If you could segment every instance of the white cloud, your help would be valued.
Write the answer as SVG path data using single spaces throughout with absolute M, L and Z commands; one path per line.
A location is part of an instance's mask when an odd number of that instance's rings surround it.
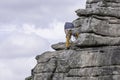
M 40 36 L 45 38 L 48 39 L 53 39 L 51 40 L 55 39 L 55 40 L 59 39 L 57 40 L 65 38 L 64 37 L 64 23 L 62 22 L 57 21 L 53 21 L 51 24 L 50 23 L 48 28 L 40 29 L 40 28 L 36 30 L 35 31 L 36 34 L 40 35 Z
M 0 63 L 0 72 L 1 70 L 0 74 L 0 78 L 1 80 L 5 80 L 10 79 L 10 77 L 14 77 L 13 74 L 13 72 L 9 69 L 11 68 L 9 68 L 4 64 L 1 62 Z M 7 78 L 8 79 L 6 79 L 6 78 Z
M 6 60 L 2 59 L 2 61 L 0 58 L 0 72 L 1 70 L 0 75 L 0 80 L 24 80 L 25 78 L 26 77 L 31 75 L 31 69 L 35 66 L 36 62 L 34 59 L 35 58 L 29 57 L 30 58 L 25 57 L 27 58 L 23 58 L 11 59 L 6 59 L 8 60 L 4 59 Z
M 49 26 L 45 23 L 49 23 L 53 20 L 56 19 L 62 21 L 62 22 L 70 20 L 71 21 L 76 18 L 76 15 L 74 11 L 78 9 L 79 8 L 85 8 L 85 4 L 86 0 L 75 0 L 77 1 L 71 0 L 59 0 L 61 1 L 56 0 L 52 0 L 48 1 L 44 0 L 11 0 L 13 1 L 9 0 L 2 0 L 2 1 L 0 0 L 0 10 L 1 8 L 0 15 L 0 23 L 4 23 L 7 24 L 5 23 L 21 24 L 26 23 L 38 25 L 38 27 L 45 27 Z
M 28 34 L 20 32 L 15 32 L 16 31 L 12 32 L 9 32 L 11 33 L 4 35 L 6 36 L 3 36 L 7 38 L 3 38 L 5 39 L 1 41 L 0 39 L 0 45 L 1 43 L 0 48 L 0 58 L 10 58 L 21 57 L 32 56 L 34 55 L 35 57 L 35 54 L 39 54 L 48 49 L 48 45 L 49 45 L 48 41 L 39 36 L 38 36 L 34 34 Z
M 50 23 L 48 28 L 36 28 L 35 25 L 23 24 L 21 27 L 16 25 L 12 25 L 6 26 L 8 25 L 3 25 L 1 26 L 0 37 L 0 56 L 0 71 L 1 69 L 0 78 L 2 80 L 22 80 L 26 77 L 30 75 L 31 72 L 30 72 L 33 67 L 36 63 L 34 58 L 30 58 L 39 54 L 40 54 L 46 50 L 50 50 L 50 44 L 48 43 L 53 43 L 61 41 L 59 40 L 63 41 L 65 36 L 64 35 L 64 23 L 62 22 L 57 21 L 53 21 L 51 25 Z M 12 29 L 9 29 L 9 26 L 13 26 L 12 27 Z M 4 77 L 7 76 L 9 77 Z
M 48 40 L 49 43 L 54 43 L 52 42 L 56 43 L 53 41 L 60 41 L 64 42 L 65 40 L 64 26 L 64 22 L 56 21 L 58 20 L 55 20 L 51 21 L 51 22 L 47 28 L 41 28 L 43 27 L 39 28 L 41 27 L 37 28 L 36 29 L 35 25 L 24 24 L 22 28 L 23 29 L 19 29 L 20 32 L 23 32 L 27 34 L 34 34 L 43 38 L 47 40 Z

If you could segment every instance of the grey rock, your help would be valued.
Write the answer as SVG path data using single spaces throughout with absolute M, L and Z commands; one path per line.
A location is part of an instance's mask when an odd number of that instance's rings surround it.
M 120 25 L 120 19 L 119 19 L 112 17 L 99 17 L 95 16 L 91 18 L 90 26 L 88 27 L 90 27 L 92 31 L 90 31 L 100 35 L 106 36 L 119 37 L 120 37 L 120 32 L 119 34 L 120 28 L 119 23 Z
M 54 56 L 52 57 L 51 57 L 49 61 L 45 62 L 40 62 L 41 57 L 38 57 L 38 59 L 40 63 L 38 63 L 32 71 L 33 80 L 119 80 L 120 76 L 120 60 L 119 62 L 120 54 L 120 46 L 105 46 L 107 47 L 90 48 L 86 48 L 78 50 L 70 50 L 54 51 L 52 55 Z M 47 60 L 50 57 L 46 55 L 45 55 Z M 46 54 L 45 52 L 44 54 Z M 39 56 L 41 56 L 40 54 Z M 54 54 L 56 55 L 53 55 Z
M 55 50 L 67 50 L 65 45 L 65 41 L 64 43 L 60 44 L 59 43 L 53 44 L 55 46 L 57 47 L 51 47 Z M 78 48 L 75 43 L 77 41 L 75 40 L 76 41 L 69 43 L 71 44 L 70 49 L 78 49 Z
M 54 74 L 50 73 L 38 73 L 40 74 L 35 74 L 33 78 L 35 78 L 32 80 L 52 80 L 52 75 Z
M 120 37 L 106 37 L 99 35 L 94 34 L 82 33 L 84 34 L 80 34 L 78 39 L 77 40 L 75 44 L 77 45 L 75 46 L 87 46 L 85 47 L 90 46 L 97 46 L 95 47 L 100 46 L 107 46 L 120 45 Z
M 76 11 L 77 15 L 80 16 L 88 16 L 95 15 L 104 16 L 108 16 L 113 17 L 120 18 L 120 13 L 119 15 L 120 11 L 118 10 L 104 7 L 100 8 L 102 7 L 98 8 L 92 9 L 80 9 Z
M 100 8 L 105 7 L 113 9 L 120 10 L 120 3 L 108 2 L 106 4 L 105 0 L 104 2 L 102 1 L 100 1 L 96 3 L 90 3 L 86 4 L 86 8 L 89 9 L 95 9 L 100 7 L 102 7 Z
M 87 17 L 79 17 L 79 18 L 73 21 L 73 23 L 76 29 L 77 28 L 79 27 L 82 26 L 83 23 L 86 18 Z
M 109 3 L 107 2 L 119 3 L 120 3 L 120 1 L 118 0 L 87 0 L 86 4 L 87 3 L 92 3 L 103 2 L 103 1 Z
M 104 0 L 102 0 L 96 1 L 98 0 L 94 1 L 96 0 L 89 2 L 87 2 L 86 7 L 88 9 L 95 9 L 101 7 L 113 7 L 113 5 L 111 4 L 107 5 L 109 4 Z M 112 1 L 111 3 L 113 3 Z M 91 0 L 89 0 L 89 1 L 90 1 Z M 110 2 L 109 1 L 109 3 L 110 3 Z
M 65 43 L 61 42 L 60 43 L 54 44 L 51 46 L 53 49 L 58 50 L 62 50 L 66 48 L 65 45 Z
M 115 76 L 117 75 L 113 76 L 115 75 L 111 76 L 104 76 L 92 77 L 67 77 L 63 80 L 119 80 L 120 76 L 120 75 Z
M 81 26 L 77 28 L 73 29 L 76 31 L 74 32 L 79 32 L 80 34 L 83 33 L 92 33 L 97 34 L 103 36 L 116 37 L 120 37 L 120 31 L 119 33 L 120 29 L 120 25 L 119 27 L 120 23 L 120 19 L 118 19 L 114 17 L 103 17 L 92 15 L 94 16 L 89 17 L 85 19 L 84 20 L 82 25 L 81 23 Z M 76 23 L 80 23 L 78 22 L 82 20 L 78 19 L 77 18 Z M 78 25 L 80 24 L 75 24 Z
M 119 65 L 120 63 L 120 61 L 117 59 L 120 57 L 120 53 L 119 55 L 120 51 L 118 50 L 119 48 L 118 47 L 114 48 L 116 47 L 105 47 L 107 48 L 103 47 L 100 47 L 100 49 L 99 47 L 97 51 L 97 48 L 94 50 L 93 51 L 89 50 L 78 51 L 75 53 L 74 51 L 74 55 L 73 53 L 69 59 L 70 67 L 75 69 L 76 68 L 93 67 L 107 66 L 114 65 Z M 93 47 L 92 49 L 94 49 Z
M 87 0 L 86 7 L 88 9 L 92 9 L 103 8 L 107 8 L 111 9 L 120 10 L 120 1 L 118 0 Z
M 69 64 L 67 60 L 65 59 L 60 59 L 62 60 L 57 60 L 57 64 L 56 73 L 65 73 L 69 71 Z
M 71 48 L 71 49 L 75 49 L 83 47 L 89 47 L 92 46 L 90 47 L 104 46 L 111 46 L 120 45 L 120 37 L 112 37 L 99 35 L 92 33 L 82 33 L 80 34 L 79 35 L 79 36 L 77 40 L 72 43 Z M 65 43 L 63 44 L 61 44 L 57 43 L 59 44 L 55 44 L 53 45 L 58 45 L 54 48 L 53 49 L 65 50 L 63 49 L 65 49 Z
M 75 76 L 79 77 L 84 76 L 100 76 L 113 75 L 120 75 L 120 66 L 106 66 L 102 67 L 99 67 L 87 68 L 73 69 L 72 69 L 69 71 L 68 76 Z
M 36 56 L 37 63 L 43 63 L 48 62 L 51 58 L 55 56 L 57 54 L 53 54 L 55 53 L 51 51 L 46 51 L 48 52 L 44 52 L 43 54 Z M 49 57 L 48 58 L 48 56 L 49 56 Z
M 43 63 L 38 63 L 33 70 L 33 73 L 42 73 L 46 72 L 50 73 L 48 72 L 53 72 L 55 68 L 56 64 L 56 62 L 55 58 L 53 58 L 48 61 L 49 62 Z
M 64 79 L 66 75 L 65 73 L 55 73 L 53 79 L 54 80 L 64 80 Z

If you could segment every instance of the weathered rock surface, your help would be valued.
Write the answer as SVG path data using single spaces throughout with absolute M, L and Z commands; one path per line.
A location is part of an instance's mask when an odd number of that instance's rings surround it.
M 93 33 L 103 36 L 116 37 L 120 37 L 120 19 L 118 19 L 114 17 L 104 17 L 93 15 L 90 17 L 84 18 L 84 22 L 83 20 L 81 21 L 81 19 L 78 19 L 73 22 L 76 26 L 78 26 L 75 30 L 81 33 L 81 34 L 84 33 Z M 81 22 L 83 23 L 81 25 L 80 21 Z
M 116 44 L 116 40 L 113 39 L 117 39 L 118 40 L 120 36 L 120 13 L 119 15 L 120 11 L 120 0 L 87 0 L 86 9 L 78 9 L 76 12 L 79 17 L 79 18 L 73 21 L 73 23 L 75 26 L 75 27 L 74 31 L 79 32 L 82 37 L 78 37 L 80 38 L 76 41 L 80 42 L 79 46 L 84 46 L 82 45 L 91 46 L 101 46 L 101 44 L 106 45 L 111 45 L 113 46 L 117 44 L 119 45 L 119 40 Z M 86 34 L 84 33 L 90 34 L 88 35 L 93 36 L 94 40 L 92 41 L 91 37 L 88 38 L 88 37 L 84 37 L 82 36 Z M 90 43 L 86 42 L 87 41 L 86 40 L 91 41 Z M 97 42 L 97 44 L 94 43 Z M 83 38 L 87 38 L 86 39 L 85 39 Z M 86 41 L 82 41 L 84 40 L 85 40 Z M 100 37 L 97 37 L 98 36 Z M 102 40 L 99 40 L 100 39 Z
M 54 44 L 51 46 L 54 50 L 62 50 L 66 48 L 65 45 L 65 43 L 61 42 L 60 43 Z
M 51 46 L 55 51 L 49 51 L 37 56 L 36 58 L 37 62 L 36 66 L 32 69 L 30 77 L 26 78 L 26 80 L 120 80 L 120 31 L 120 0 L 87 0 L 86 5 L 86 9 L 80 9 L 76 11 L 76 15 L 77 14 L 79 18 L 73 21 L 74 26 L 76 27 L 71 31 L 75 32 L 79 32 L 79 36 L 77 40 L 71 42 L 71 46 L 70 49 L 66 50 L 65 43 L 65 42 L 58 43 Z
M 119 15 L 120 11 L 119 10 L 108 8 L 104 7 L 106 8 L 102 8 L 88 9 L 80 9 L 76 11 L 77 15 L 80 16 L 89 16 L 94 15 L 103 16 L 107 16 L 120 18 L 120 13 Z
M 36 57 L 37 61 L 37 65 L 35 67 L 32 71 L 32 79 L 30 80 L 119 80 L 120 78 L 120 46 L 106 46 L 106 47 L 88 48 L 81 49 L 77 50 L 63 50 L 50 52 L 46 52 L 41 55 L 39 55 Z
M 120 9 L 120 1 L 118 0 L 87 0 L 86 8 L 92 8 L 93 9 L 101 7 L 105 7 L 118 10 Z
M 116 45 L 120 45 L 120 37 L 115 38 L 117 37 L 105 37 L 98 35 L 94 34 L 82 33 L 84 34 L 80 34 L 78 39 L 77 40 L 76 45 L 78 46 L 82 46 L 80 47 L 85 46 L 87 47 L 88 46 L 107 46 Z

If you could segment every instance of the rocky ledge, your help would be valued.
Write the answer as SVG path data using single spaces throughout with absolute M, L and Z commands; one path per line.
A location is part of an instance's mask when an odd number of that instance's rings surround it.
M 50 52 L 46 52 L 41 55 L 36 56 L 37 64 L 33 70 L 32 71 L 32 75 L 30 80 L 119 80 L 120 78 L 120 46 L 107 46 L 105 47 L 87 48 L 85 48 L 77 50 L 63 50 Z M 28 80 L 27 78 L 26 80 Z

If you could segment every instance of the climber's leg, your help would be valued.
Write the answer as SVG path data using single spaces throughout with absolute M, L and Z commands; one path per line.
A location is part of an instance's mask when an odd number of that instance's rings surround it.
M 66 48 L 69 49 L 71 45 L 70 42 L 71 37 L 72 35 L 72 31 L 70 30 L 68 30 L 68 33 L 66 35 Z
M 66 37 L 66 48 L 68 49 L 70 46 L 70 38 L 68 34 Z

